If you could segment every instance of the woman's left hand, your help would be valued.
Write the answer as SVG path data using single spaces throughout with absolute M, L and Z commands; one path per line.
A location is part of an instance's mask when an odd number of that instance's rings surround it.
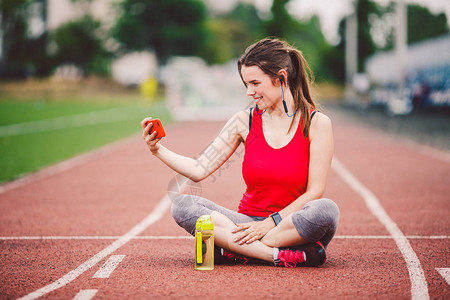
M 255 221 L 247 223 L 239 224 L 233 229 L 232 233 L 236 233 L 241 232 L 235 237 L 234 242 L 238 243 L 241 245 L 245 243 L 249 244 L 264 237 L 271 229 L 275 227 L 275 225 L 271 219 L 272 218 L 268 218 L 262 221 Z

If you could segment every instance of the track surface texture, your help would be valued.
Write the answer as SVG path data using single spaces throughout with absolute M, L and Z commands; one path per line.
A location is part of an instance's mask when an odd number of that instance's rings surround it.
M 194 271 L 194 240 L 175 224 L 170 215 L 170 197 L 166 197 L 169 182 L 174 183 L 175 173 L 150 154 L 141 138 L 136 136 L 49 168 L 20 180 L 0 186 L 0 298 L 87 299 L 200 299 L 262 299 L 266 298 L 285 299 L 370 299 L 450 299 L 449 275 L 450 261 L 450 197 L 450 160 L 447 152 L 404 140 L 354 121 L 338 111 L 329 111 L 333 122 L 335 142 L 335 157 L 325 196 L 334 200 L 340 207 L 341 217 L 337 235 L 327 249 L 327 263 L 318 268 L 281 268 L 259 265 L 215 266 L 214 271 Z M 235 210 L 245 187 L 241 173 L 243 150 L 242 145 L 226 164 L 212 176 L 199 184 L 191 187 L 191 191 Z M 161 143 L 178 153 L 195 156 L 202 151 L 223 126 L 225 122 L 186 122 L 166 126 L 167 137 Z

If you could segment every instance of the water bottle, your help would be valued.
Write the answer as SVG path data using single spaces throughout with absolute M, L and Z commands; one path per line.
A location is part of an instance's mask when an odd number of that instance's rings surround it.
M 196 223 L 195 238 L 195 270 L 214 270 L 214 226 L 210 216 L 208 215 L 204 215 L 199 218 Z

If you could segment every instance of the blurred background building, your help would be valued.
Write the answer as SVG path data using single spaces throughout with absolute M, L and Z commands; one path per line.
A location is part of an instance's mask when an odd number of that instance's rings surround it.
M 378 106 L 387 107 L 389 112 L 399 114 L 407 114 L 415 110 L 437 109 L 442 108 L 448 109 L 450 105 L 450 35 L 445 35 L 440 37 L 427 40 L 410 45 L 405 54 L 404 63 L 405 74 L 402 95 L 398 95 L 397 71 L 400 67 L 395 51 L 390 51 L 374 55 L 369 58 L 366 63 L 366 71 L 374 87 L 372 89 L 370 96 L 370 104 Z

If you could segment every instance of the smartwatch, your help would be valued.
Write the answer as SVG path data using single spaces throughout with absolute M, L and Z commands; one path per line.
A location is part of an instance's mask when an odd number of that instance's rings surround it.
M 277 212 L 270 215 L 270 216 L 273 220 L 276 226 L 280 223 L 282 219 L 279 213 Z

